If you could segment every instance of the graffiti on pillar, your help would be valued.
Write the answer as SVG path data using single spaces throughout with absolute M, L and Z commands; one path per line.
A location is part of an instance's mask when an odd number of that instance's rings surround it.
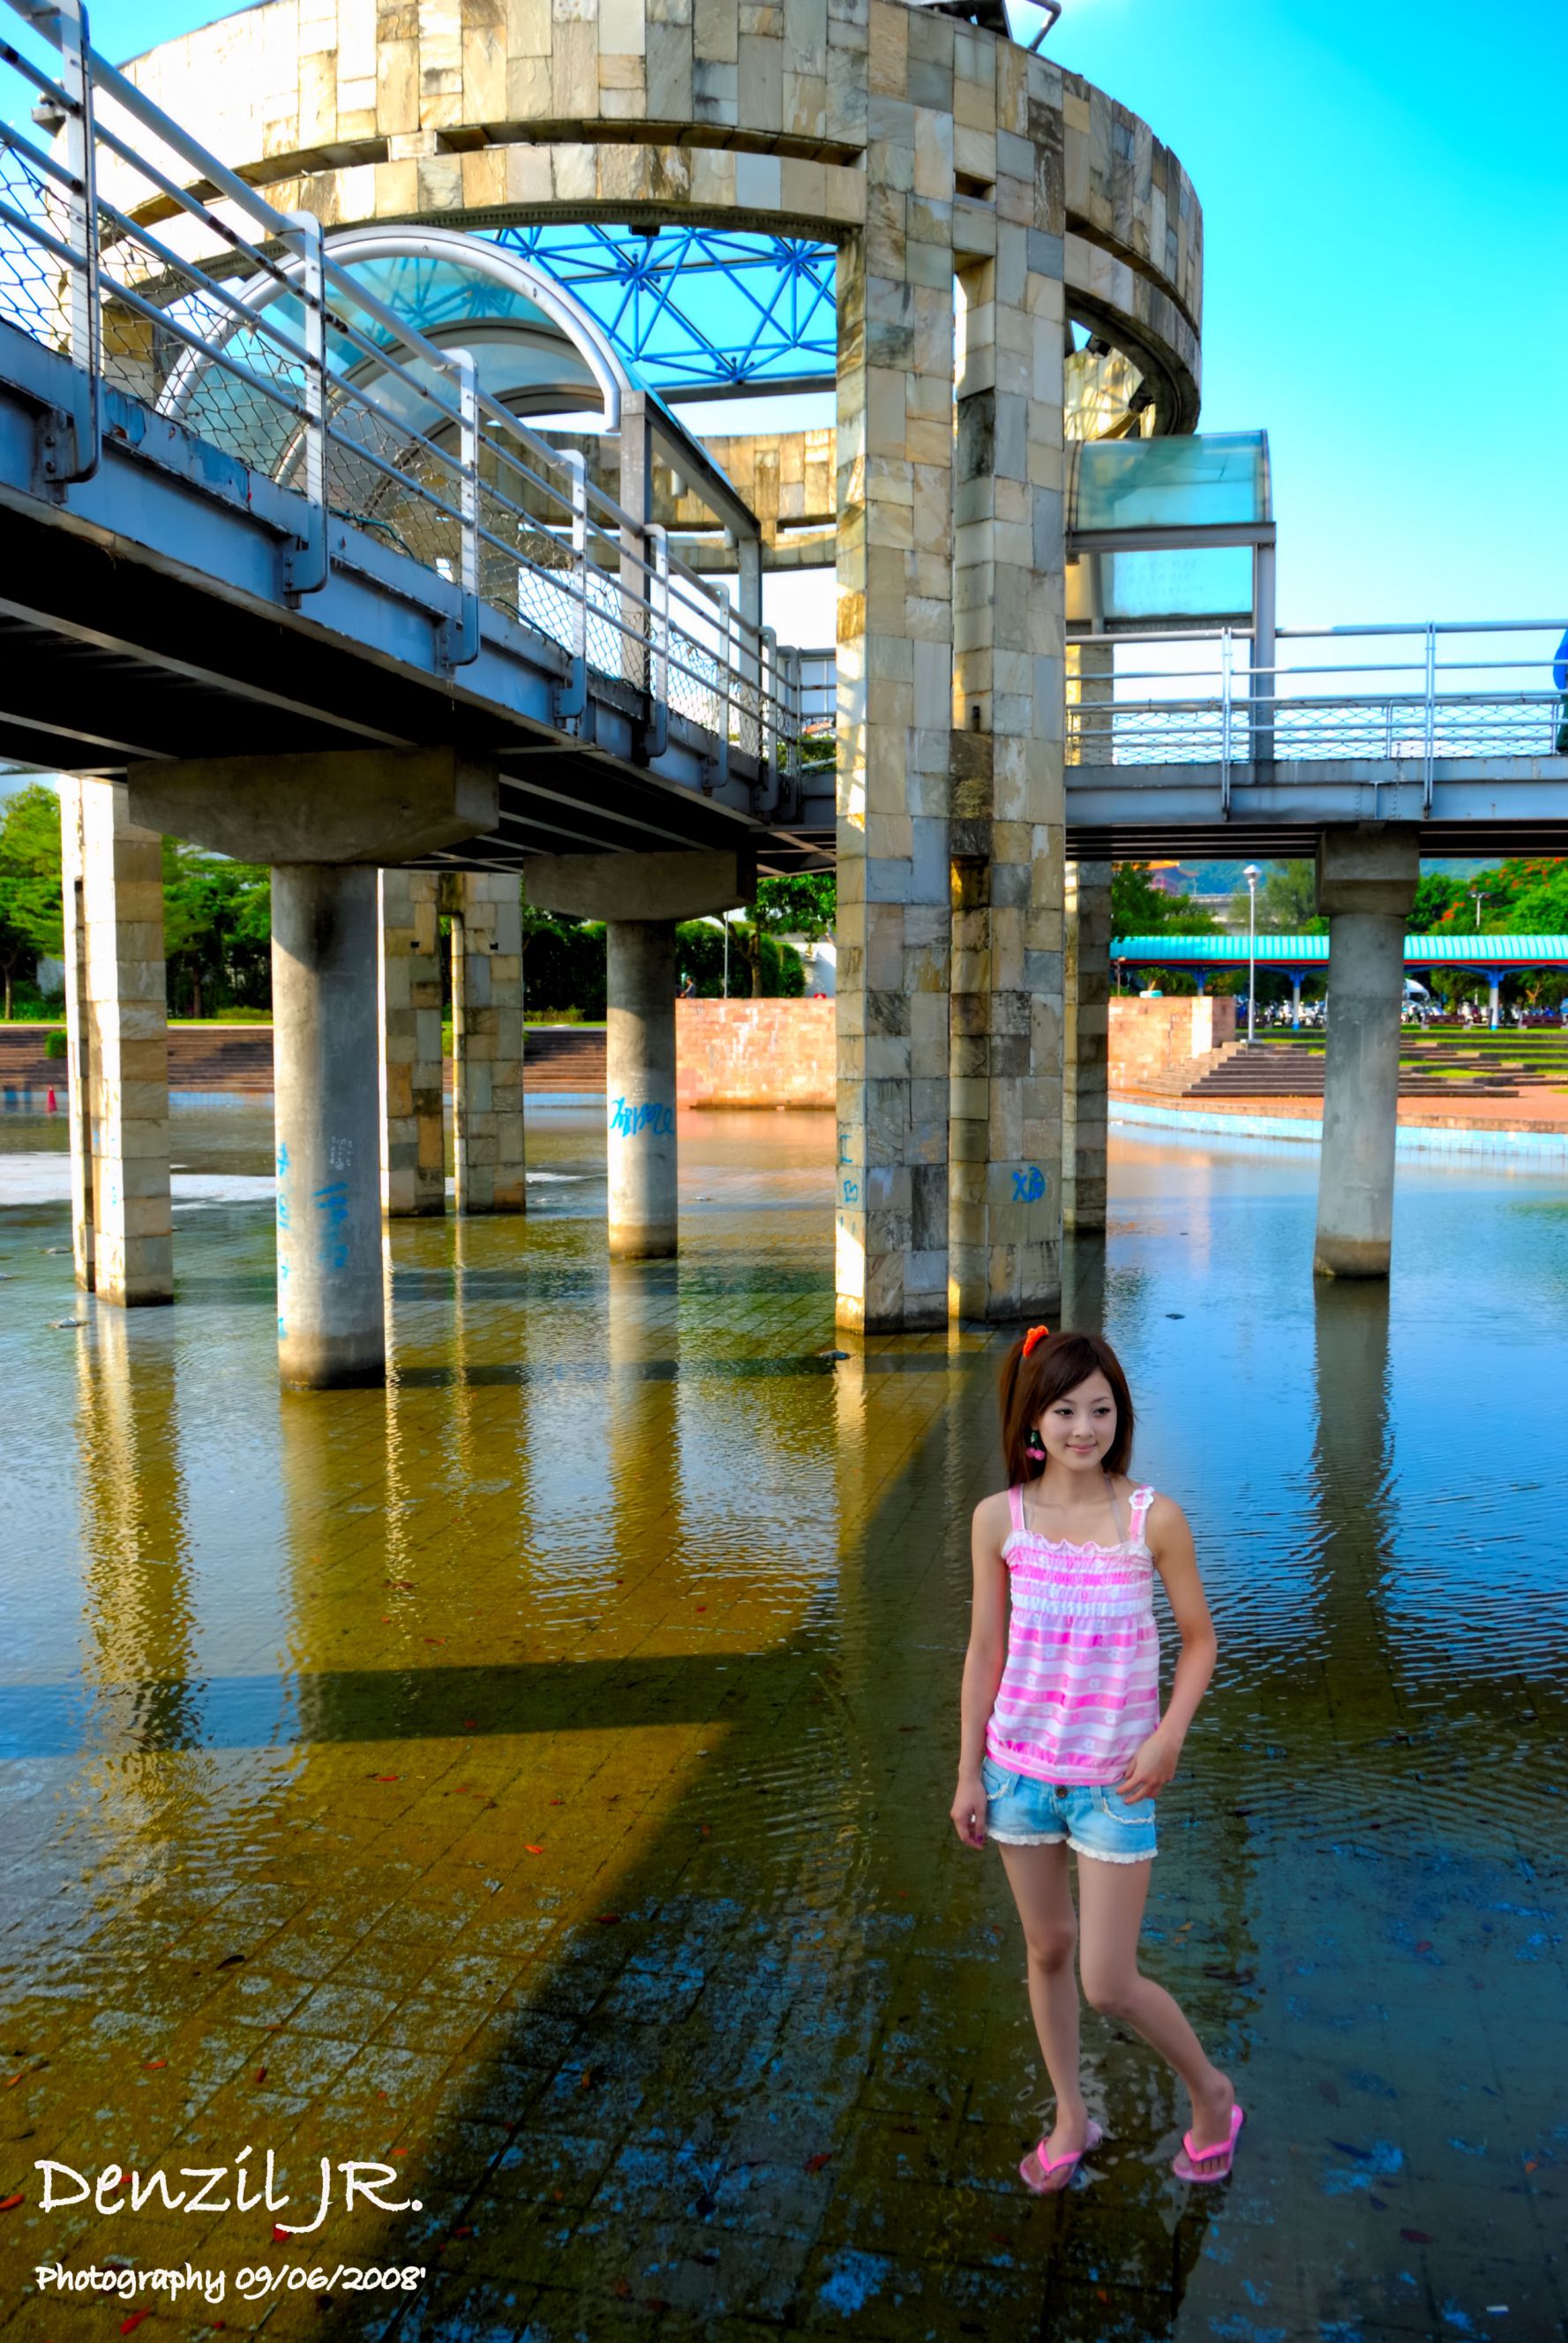
M 859 1200 L 859 1183 L 854 1180 L 847 1179 L 842 1182 L 842 1200 L 845 1205 L 849 1206 L 857 1204 Z
M 347 1268 L 349 1258 L 347 1225 L 349 1212 L 348 1193 L 346 1182 L 333 1182 L 315 1192 L 312 1200 L 321 1216 L 319 1257 L 323 1267 L 331 1272 Z
M 1013 1172 L 1013 1201 L 1020 1202 L 1037 1202 L 1043 1199 L 1047 1192 L 1047 1183 L 1044 1172 L 1039 1166 L 1025 1166 Z
M 622 1096 L 612 1102 L 609 1118 L 609 1130 L 618 1136 L 632 1138 L 649 1132 L 656 1138 L 673 1136 L 676 1129 L 673 1110 L 666 1104 L 652 1102 L 629 1108 Z

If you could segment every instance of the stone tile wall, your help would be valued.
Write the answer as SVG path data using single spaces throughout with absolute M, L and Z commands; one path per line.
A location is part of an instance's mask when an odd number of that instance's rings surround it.
M 383 1212 L 390 1217 L 441 1214 L 446 1208 L 443 1101 L 442 990 L 438 923 L 438 876 L 432 872 L 387 869 L 380 872 L 380 998 Z
M 689 1000 L 677 1001 L 677 1099 L 680 1107 L 832 1108 L 835 1103 L 835 1015 L 831 999 Z
M 457 1212 L 461 1214 L 520 1212 L 526 1209 L 523 1085 L 522 951 L 520 899 L 517 877 L 508 873 L 465 872 L 446 881 L 452 917 L 454 1161 Z

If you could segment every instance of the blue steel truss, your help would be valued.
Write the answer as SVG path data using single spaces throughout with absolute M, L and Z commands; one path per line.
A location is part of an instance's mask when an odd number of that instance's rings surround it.
M 492 230 L 495 240 L 530 256 L 568 287 L 608 331 L 638 380 L 660 393 L 738 391 L 749 387 L 792 387 L 832 379 L 838 363 L 833 246 L 829 243 L 691 226 L 666 226 L 653 233 L 623 226 L 549 224 Z

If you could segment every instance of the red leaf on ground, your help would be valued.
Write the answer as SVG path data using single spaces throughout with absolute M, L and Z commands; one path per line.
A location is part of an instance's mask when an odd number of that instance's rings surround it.
M 145 2062 L 145 2066 L 147 2070 L 159 2069 L 166 2066 L 167 2061 L 162 2058 L 157 2058 Z
M 534 1844 L 526 1844 L 525 1851 L 532 1855 L 539 1855 L 544 1851 L 542 1845 Z
M 14 2209 L 25 2202 L 24 2196 L 19 2192 L 11 2195 L 0 2200 L 0 2212 Z
M 123 2337 L 129 2334 L 152 2315 L 150 2308 L 144 2308 L 132 2313 L 122 2322 L 119 2331 Z
M 465 1730 L 477 1730 L 477 1720 L 470 1718 L 463 1721 Z
M 1436 2241 L 1432 2235 L 1417 2228 L 1410 2227 L 1402 2227 L 1399 2233 L 1402 2239 L 1409 2243 L 1429 2244 Z
M 604 1912 L 596 1916 L 596 1919 L 601 1924 L 608 1925 L 620 1923 L 622 1916 L 618 1912 Z
M 564 1804 L 564 1799 L 560 1797 L 554 1797 L 548 1803 L 552 1805 L 559 1805 Z
M 809 2172 L 815 2172 L 821 2169 L 831 2158 L 832 2151 L 818 2151 L 806 2159 L 805 2169 Z
M 471 2226 L 462 2226 L 454 2228 L 449 2235 L 454 2238 L 465 2238 L 472 2237 L 475 2233 Z
M 276 2243 L 287 2242 L 291 2233 L 282 2226 L 275 2224 L 272 2232 L 272 2242 Z
M 699 1825 L 700 1835 L 706 1838 L 711 1835 L 711 1826 L 705 1823 Z
M 387 1774 L 371 1777 L 378 1783 L 397 1783 L 401 1777 L 394 1774 Z
M 254 2080 L 258 2085 L 266 2081 L 267 2071 L 267 2066 L 264 2066 L 257 2069 Z
M 697 1604 L 695 1609 L 699 1613 L 705 1612 L 708 1606 L 705 1604 Z

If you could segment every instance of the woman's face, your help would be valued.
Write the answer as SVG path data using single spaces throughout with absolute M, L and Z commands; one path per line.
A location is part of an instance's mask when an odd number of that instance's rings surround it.
M 1050 1405 L 1039 1418 L 1036 1425 L 1047 1453 L 1047 1460 L 1075 1473 L 1098 1470 L 1113 1442 L 1117 1425 L 1117 1409 L 1110 1383 L 1099 1370 Z

